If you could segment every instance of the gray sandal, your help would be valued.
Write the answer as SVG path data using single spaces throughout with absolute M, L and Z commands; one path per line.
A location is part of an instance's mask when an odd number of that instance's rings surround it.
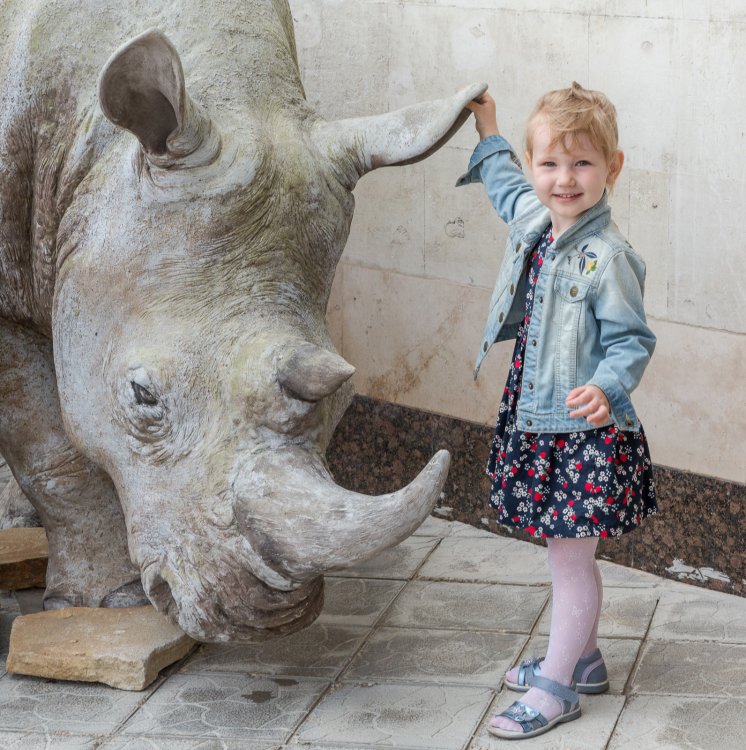
M 588 656 L 579 658 L 573 673 L 573 681 L 576 685 L 576 692 L 584 694 L 599 694 L 605 692 L 609 689 L 609 683 L 607 671 L 603 658 L 598 648 Z M 504 683 L 508 689 L 520 692 L 526 692 L 530 687 L 528 680 L 530 675 L 540 676 L 540 664 L 545 657 L 537 657 L 520 662 L 519 669 L 516 681 L 512 682 L 506 679 Z
M 548 731 L 558 724 L 572 721 L 580 717 L 581 713 L 578 693 L 569 687 L 550 679 L 532 674 L 529 678 L 530 686 L 539 688 L 559 699 L 562 705 L 562 711 L 558 716 L 550 720 L 537 710 L 520 701 L 515 701 L 508 709 L 497 715 L 507 718 L 521 725 L 521 731 L 514 731 L 487 725 L 487 730 L 490 734 L 505 739 L 524 739 L 537 736 Z

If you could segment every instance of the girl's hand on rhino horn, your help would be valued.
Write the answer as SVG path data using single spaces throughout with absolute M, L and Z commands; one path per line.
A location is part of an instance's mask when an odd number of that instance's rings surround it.
M 499 132 L 496 120 L 496 106 L 495 101 L 487 91 L 465 105 L 467 108 L 475 114 L 475 126 L 481 140 L 491 135 L 499 135 Z
M 607 397 L 601 389 L 594 385 L 586 385 L 571 390 L 566 399 L 566 405 L 571 408 L 580 406 L 569 413 L 570 418 L 585 417 L 588 422 L 597 428 L 609 420 L 610 408 Z

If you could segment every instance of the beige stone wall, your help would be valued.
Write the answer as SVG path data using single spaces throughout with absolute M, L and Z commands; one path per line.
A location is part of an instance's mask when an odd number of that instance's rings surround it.
M 746 473 L 746 277 L 746 0 L 365 0 L 292 0 L 302 70 L 309 99 L 327 119 L 371 114 L 446 95 L 472 81 L 487 80 L 497 100 L 500 127 L 518 147 L 526 116 L 539 94 L 573 81 L 606 91 L 618 107 L 626 166 L 613 198 L 615 219 L 648 264 L 647 307 L 659 348 L 635 397 L 658 463 L 744 483 Z M 506 232 L 479 187 L 453 188 L 478 138 L 469 124 L 443 150 L 419 165 L 381 170 L 365 177 L 356 189 L 357 209 L 351 235 L 336 280 L 328 318 L 341 353 L 358 368 L 354 381 L 360 393 L 488 424 L 494 420 L 512 345 L 495 347 L 475 385 L 471 374 L 493 281 L 501 258 Z

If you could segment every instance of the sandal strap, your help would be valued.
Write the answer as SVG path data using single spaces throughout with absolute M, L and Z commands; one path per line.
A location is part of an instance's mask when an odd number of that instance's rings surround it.
M 529 684 L 534 687 L 541 689 L 560 699 L 567 702 L 572 706 L 576 705 L 579 701 L 579 696 L 577 692 L 570 687 L 563 685 L 558 682 L 542 676 L 533 674 L 529 676 Z
M 529 684 L 528 677 L 529 670 L 536 675 L 536 671 L 539 667 L 540 662 L 543 661 L 543 657 L 534 657 L 520 662 L 516 683 L 520 686 L 524 686 Z
M 548 720 L 538 710 L 531 707 L 520 701 L 515 701 L 505 710 L 498 715 L 520 724 L 523 733 L 531 732 L 548 724 Z

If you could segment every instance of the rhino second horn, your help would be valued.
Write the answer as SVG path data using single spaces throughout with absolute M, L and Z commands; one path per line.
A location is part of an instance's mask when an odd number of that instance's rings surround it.
M 333 393 L 354 374 L 355 368 L 338 355 L 311 343 L 304 343 L 294 348 L 282 358 L 278 365 L 278 381 L 291 395 L 305 401 L 316 402 Z

